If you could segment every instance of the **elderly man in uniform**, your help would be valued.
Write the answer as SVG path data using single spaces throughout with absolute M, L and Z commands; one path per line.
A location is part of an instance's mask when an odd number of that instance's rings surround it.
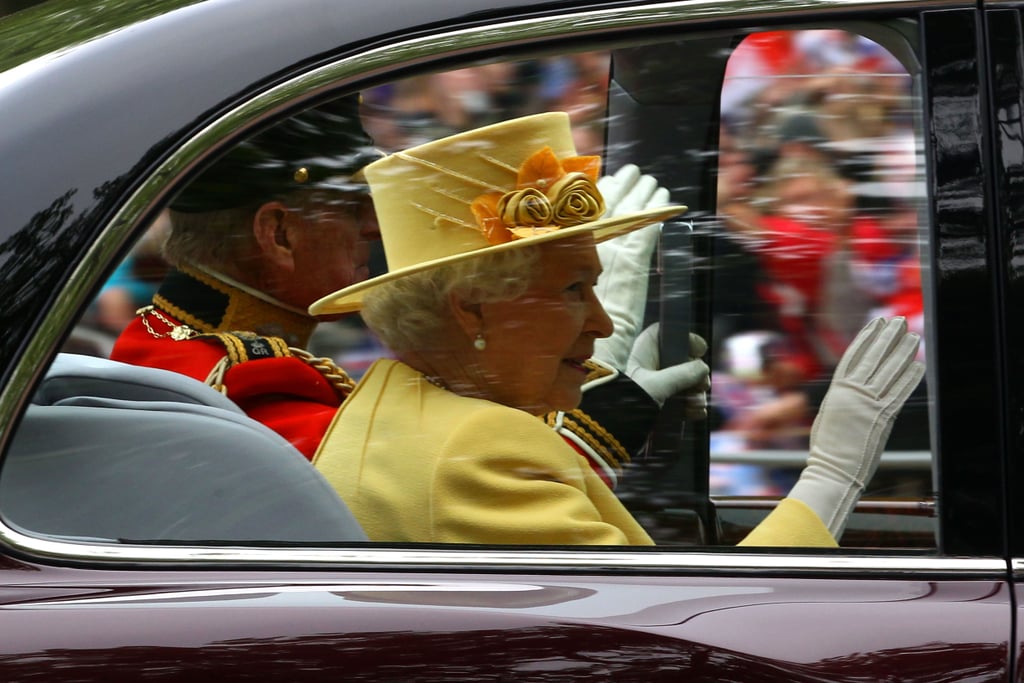
M 355 384 L 332 360 L 315 357 L 305 350 L 319 320 L 307 314 L 308 305 L 329 293 L 369 277 L 370 242 L 380 237 L 367 185 L 353 177 L 366 164 L 382 156 L 360 125 L 357 97 L 348 97 L 300 114 L 241 143 L 208 168 L 170 204 L 172 228 L 163 251 L 172 268 L 149 305 L 141 309 L 116 342 L 112 355 L 115 360 L 176 371 L 212 385 L 233 400 L 250 416 L 278 432 L 311 459 L 338 408 Z M 591 462 L 595 471 L 613 487 L 623 466 L 645 440 L 663 396 L 693 387 L 702 396 L 709 369 L 700 359 L 660 371 L 648 352 L 634 356 L 633 369 L 646 388 L 642 389 L 623 373 L 637 332 L 635 324 L 623 330 L 616 317 L 619 352 L 606 356 L 613 364 L 594 362 L 583 405 L 571 413 L 549 414 L 548 423 Z M 655 191 L 656 183 L 632 169 L 604 179 L 610 211 L 668 199 Z M 631 281 L 649 253 L 625 243 L 615 258 L 623 278 Z M 639 293 L 630 284 L 633 302 L 645 297 L 646 284 Z
M 366 163 L 381 156 L 358 123 L 357 100 L 350 98 L 298 115 L 236 146 L 181 193 L 170 205 L 171 229 L 163 254 L 172 267 L 148 306 L 141 309 L 116 342 L 111 357 L 122 362 L 172 370 L 204 381 L 225 393 L 249 415 L 275 430 L 311 458 L 336 410 L 354 383 L 329 360 L 315 358 L 304 350 L 318 321 L 305 312 L 310 302 L 344 282 L 355 282 L 368 276 L 369 242 L 379 236 L 366 185 L 350 179 Z

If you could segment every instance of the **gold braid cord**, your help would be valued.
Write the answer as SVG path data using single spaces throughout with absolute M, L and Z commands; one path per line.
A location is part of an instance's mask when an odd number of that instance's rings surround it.
M 597 362 L 589 359 L 582 364 L 587 370 L 587 374 L 584 381 L 584 385 L 595 380 L 610 376 L 616 373 L 611 368 L 604 366 Z
M 546 423 L 560 432 L 566 438 L 571 440 L 588 452 L 588 457 L 601 461 L 620 475 L 625 464 L 631 461 L 630 454 L 614 435 L 607 430 L 591 416 L 579 408 L 570 411 L 549 413 L 545 419 Z M 585 392 L 589 383 L 610 379 L 617 375 L 615 370 L 596 361 L 588 360 L 584 364 L 588 372 L 584 384 Z
M 304 361 L 322 374 L 336 390 L 341 397 L 347 397 L 356 386 L 356 382 L 339 366 L 331 359 L 324 357 L 317 357 L 305 350 L 295 347 L 287 347 L 292 355 Z
M 575 409 L 562 414 L 562 426 L 582 440 L 612 467 L 620 471 L 625 464 L 631 461 L 630 455 L 615 437 L 586 413 L 579 409 Z M 557 414 L 552 412 L 545 421 L 551 426 L 555 426 L 554 418 Z
M 224 376 L 227 370 L 230 366 L 229 358 L 225 354 L 212 369 L 205 380 L 205 383 L 215 389 L 222 394 L 227 395 L 227 388 L 224 383 Z
M 319 372 L 330 384 L 342 400 L 355 388 L 355 381 L 330 358 L 318 357 L 303 349 L 288 346 L 282 339 L 275 337 L 259 337 L 250 333 L 215 333 L 204 336 L 217 338 L 225 348 L 226 353 L 211 370 L 204 382 L 227 396 L 228 390 L 225 384 L 225 375 L 230 368 L 250 360 L 275 357 L 294 357 L 303 361 Z

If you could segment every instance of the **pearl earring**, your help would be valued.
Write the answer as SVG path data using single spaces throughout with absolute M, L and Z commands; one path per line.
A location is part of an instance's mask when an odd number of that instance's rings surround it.
M 483 351 L 486 347 L 487 343 L 482 334 L 483 333 L 478 333 L 475 338 L 473 344 L 474 348 L 478 351 Z

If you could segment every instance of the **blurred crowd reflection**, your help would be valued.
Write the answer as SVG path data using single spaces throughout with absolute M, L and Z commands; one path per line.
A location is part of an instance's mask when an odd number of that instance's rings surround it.
M 577 149 L 582 154 L 599 154 L 603 152 L 604 121 L 609 79 L 609 52 L 602 51 L 515 62 L 499 62 L 452 71 L 420 75 L 365 91 L 363 95 L 363 113 L 367 128 L 379 146 L 387 151 L 398 150 L 462 131 L 519 116 L 547 111 L 567 111 L 572 119 Z
M 715 242 L 713 319 L 713 452 L 771 449 L 805 450 L 811 421 L 838 356 L 865 322 L 875 316 L 905 315 L 912 330 L 923 332 L 920 243 L 923 160 L 919 130 L 915 130 L 913 79 L 894 57 L 869 39 L 837 30 L 758 32 L 742 42 L 731 56 L 722 93 L 718 181 L 718 213 L 723 231 Z M 362 92 L 364 123 L 380 148 L 393 151 L 489 123 L 536 112 L 558 110 L 570 112 L 580 154 L 602 154 L 610 67 L 608 51 L 491 64 L 406 78 Z M 166 227 L 161 221 L 143 240 L 97 299 L 83 327 L 113 336 L 147 299 L 161 272 L 153 263 L 154 248 Z M 355 377 L 383 352 L 356 317 L 321 327 L 313 341 L 315 354 L 332 356 Z M 774 490 L 787 485 L 758 482 L 756 488 Z M 927 441 L 909 446 L 927 450 Z
M 716 347 L 713 399 L 718 424 L 712 447 L 721 453 L 765 449 L 805 450 L 812 419 L 840 354 L 863 324 L 877 316 L 905 316 L 912 330 L 923 333 L 920 243 L 923 160 L 913 118 L 913 81 L 899 61 L 870 40 L 839 30 L 757 33 L 742 43 L 731 57 L 722 98 L 718 212 L 727 237 L 717 240 L 717 291 L 727 293 L 713 304 Z M 739 493 L 736 477 L 723 477 L 722 493 Z M 928 450 L 926 430 L 908 447 Z

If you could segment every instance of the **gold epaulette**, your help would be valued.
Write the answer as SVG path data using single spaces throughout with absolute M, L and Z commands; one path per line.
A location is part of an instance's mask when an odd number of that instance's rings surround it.
M 588 455 L 595 455 L 619 474 L 625 464 L 631 461 L 630 454 L 614 436 L 588 414 L 578 408 L 564 413 L 551 413 L 546 416 L 545 421 L 565 436 L 570 433 L 577 445 L 583 446 Z
M 277 357 L 287 357 L 292 355 L 287 344 L 281 337 L 263 337 L 250 332 L 235 331 L 227 332 L 201 334 L 196 338 L 217 339 L 225 348 L 229 364 L 229 367 L 252 360 Z
M 317 370 L 331 385 L 342 400 L 355 388 L 355 381 L 331 359 L 315 356 L 307 351 L 294 347 L 289 347 L 285 341 L 278 337 L 263 337 L 250 332 L 235 331 L 197 335 L 195 338 L 217 339 L 224 347 L 227 353 L 213 368 L 206 379 L 206 383 L 226 395 L 227 391 L 224 381 L 225 375 L 229 369 L 245 362 L 270 358 L 295 357 Z
M 613 488 L 622 474 L 623 467 L 631 460 L 629 452 L 617 438 L 589 414 L 580 408 L 569 411 L 561 411 L 550 413 L 544 418 L 547 424 L 572 443 L 595 465 L 601 469 Z M 610 366 L 594 359 L 590 359 L 583 364 L 588 371 L 582 388 L 584 392 L 613 381 L 620 376 L 619 372 Z
M 610 367 L 591 358 L 582 363 L 587 370 L 587 375 L 584 381 L 585 384 L 607 377 L 611 377 L 615 375 L 616 371 Z

